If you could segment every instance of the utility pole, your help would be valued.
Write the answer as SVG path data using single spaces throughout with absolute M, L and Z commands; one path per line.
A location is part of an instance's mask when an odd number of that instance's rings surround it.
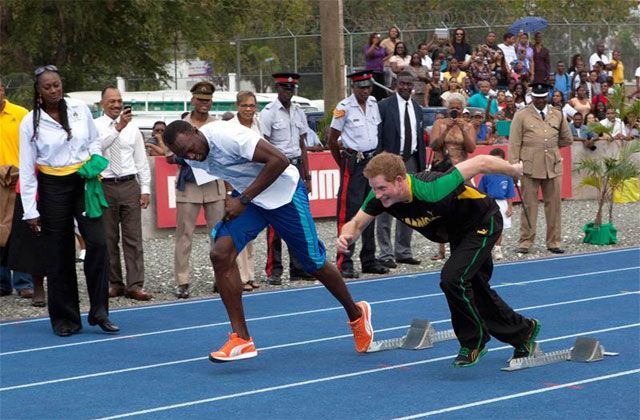
M 343 24 L 343 0 L 320 0 L 319 4 L 321 35 L 322 63 L 323 77 L 323 91 L 325 115 L 332 112 L 338 102 L 346 96 L 345 81 L 345 74 Z

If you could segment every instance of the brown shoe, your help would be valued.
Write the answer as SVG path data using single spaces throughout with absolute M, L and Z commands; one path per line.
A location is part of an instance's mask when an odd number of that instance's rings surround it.
M 141 289 L 135 289 L 137 290 L 132 290 L 125 293 L 125 297 L 135 300 L 142 301 L 146 301 L 151 300 L 153 296 L 151 294 L 147 293 Z
M 32 298 L 34 293 L 34 292 L 32 288 L 26 288 L 18 290 L 18 296 L 22 298 Z
M 113 286 L 109 288 L 109 297 L 112 298 L 113 298 L 125 295 L 124 294 L 124 289 L 121 287 L 113 287 Z

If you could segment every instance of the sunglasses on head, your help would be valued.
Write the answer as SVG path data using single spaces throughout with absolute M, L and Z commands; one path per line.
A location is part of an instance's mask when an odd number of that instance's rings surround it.
M 44 73 L 45 71 L 49 71 L 58 73 L 59 72 L 57 67 L 53 65 L 47 65 L 37 68 L 34 72 L 34 76 L 37 77 Z

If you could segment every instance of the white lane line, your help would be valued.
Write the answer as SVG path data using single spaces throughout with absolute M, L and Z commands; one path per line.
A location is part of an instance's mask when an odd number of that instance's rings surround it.
M 448 407 L 440 409 L 412 415 L 408 416 L 395 418 L 395 420 L 405 420 L 421 418 L 470 408 L 518 398 L 549 392 L 571 387 L 615 378 L 635 374 L 640 373 L 640 369 L 634 369 L 623 371 L 601 376 L 589 378 L 581 380 L 542 388 L 534 389 L 528 391 L 511 394 L 461 405 Z
M 632 247 L 601 252 L 585 253 L 565 256 L 536 259 L 495 264 L 495 267 L 518 265 L 537 263 L 541 264 L 552 261 L 590 257 L 602 255 L 613 254 L 640 250 L 640 248 Z M 218 297 L 216 298 L 206 298 L 189 300 L 189 301 L 156 304 L 116 309 L 109 312 L 116 313 L 145 310 L 206 303 L 222 300 Z M 349 281 L 347 285 L 353 285 L 373 283 L 392 280 L 397 280 L 421 276 L 426 276 L 439 275 L 440 270 L 428 272 L 421 272 L 395 276 L 389 276 L 377 278 L 361 280 Z M 322 288 L 325 288 L 321 284 L 316 286 L 307 286 L 298 288 L 258 292 L 251 294 L 243 295 L 243 299 L 260 297 L 275 294 L 294 293 Z M 36 322 L 45 321 L 49 321 L 48 317 L 27 319 L 5 322 L 0 322 L 0 328 L 4 326 Z
M 319 378 L 309 380 L 252 390 L 192 401 L 157 407 L 100 418 L 100 420 L 123 418 L 187 407 L 230 399 L 293 388 L 320 383 L 355 377 L 396 369 L 426 364 L 450 359 L 454 358 L 457 354 L 445 356 L 378 368 Z M 587 331 L 565 337 L 575 337 L 583 335 L 600 333 L 628 328 L 636 327 L 640 326 L 640 324 L 633 324 L 606 329 L 593 331 Z M 513 348 L 509 345 L 489 349 L 490 352 Z M 551 341 L 549 340 L 541 340 L 540 342 Z
M 197 357 L 147 365 L 122 369 L 75 376 L 6 387 L 0 388 L 0 392 L 18 389 L 84 379 L 149 369 L 204 360 L 208 357 Z M 283 348 L 293 347 L 335 340 L 339 339 L 352 338 L 351 334 L 341 335 L 281 344 L 258 348 L 258 351 L 265 351 Z M 614 295 L 600 296 L 577 300 L 561 302 L 521 308 L 515 309 L 519 312 L 546 307 L 559 306 L 618 297 L 624 296 L 630 294 L 640 294 L 640 291 L 636 292 L 627 292 Z M 375 329 L 376 333 L 388 332 L 408 328 L 409 324 L 382 329 Z M 574 336 L 570 335 L 553 339 L 539 340 L 539 342 L 553 341 Z M 440 324 L 450 322 L 450 318 L 431 322 L 434 324 Z M 596 332 L 615 330 L 611 329 L 601 330 Z M 639 324 L 631 324 L 631 326 L 638 326 Z
M 228 321 L 223 322 L 176 328 L 149 332 L 123 336 L 117 336 L 108 338 L 55 345 L 11 351 L 0 353 L 0 357 L 8 355 L 24 353 L 69 347 L 128 339 L 199 329 L 228 325 Z M 552 277 L 521 282 L 494 285 L 493 288 L 500 288 L 547 282 L 552 281 L 569 279 L 594 275 L 633 270 L 638 270 L 640 266 L 620 269 L 599 271 L 572 275 Z M 252 318 L 248 318 L 247 322 L 266 320 L 333 311 L 342 310 L 341 306 L 324 308 L 306 311 L 302 311 Z M 368 302 L 372 305 L 400 302 L 428 298 L 432 297 L 443 296 L 442 292 L 398 298 Z

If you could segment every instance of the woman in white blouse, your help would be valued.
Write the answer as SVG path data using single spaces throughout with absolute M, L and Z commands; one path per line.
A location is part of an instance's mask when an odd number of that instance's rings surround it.
M 94 155 L 101 155 L 99 136 L 90 111 L 84 103 L 63 96 L 62 82 L 57 67 L 50 65 L 35 69 L 34 109 L 22 120 L 20 127 L 20 165 L 21 197 L 24 210 L 23 219 L 44 243 L 47 254 L 48 310 L 54 332 L 60 336 L 69 336 L 80 331 L 82 327 L 78 297 L 78 290 L 75 261 L 74 216 L 77 220 L 80 231 L 87 244 L 84 267 L 90 304 L 88 321 L 90 325 L 98 325 L 106 332 L 116 332 L 120 329 L 108 319 L 108 256 L 103 224 L 100 217 L 90 218 L 85 213 L 85 180 L 77 172 Z

